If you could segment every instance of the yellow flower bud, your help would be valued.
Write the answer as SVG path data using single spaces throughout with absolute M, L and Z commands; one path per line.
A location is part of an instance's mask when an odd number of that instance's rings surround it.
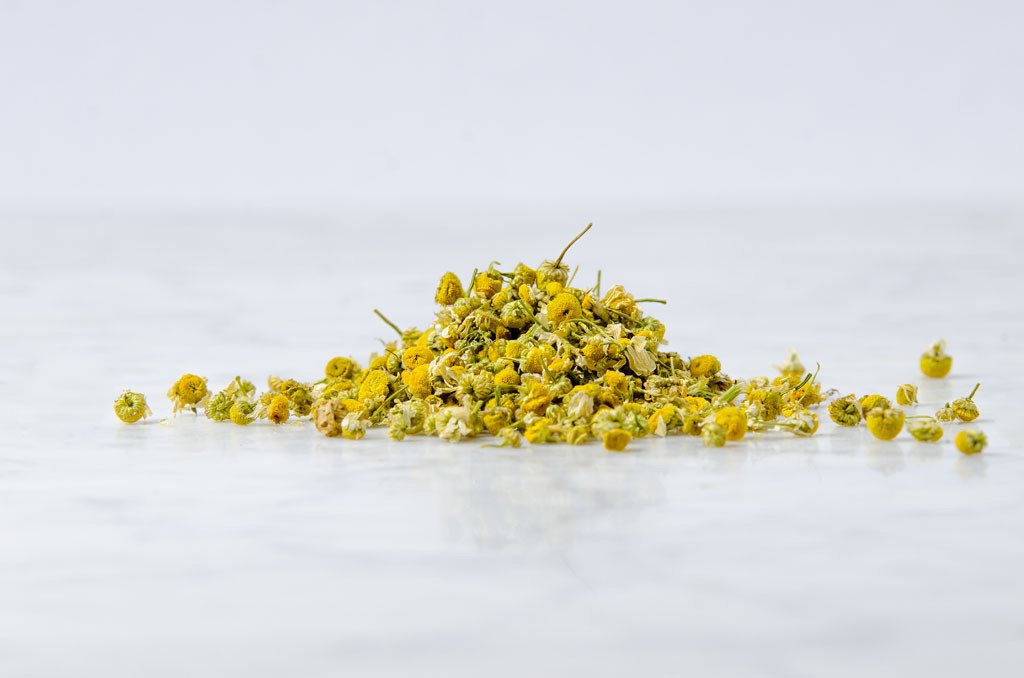
M 150 416 L 151 412 L 147 404 L 143 394 L 125 390 L 114 402 L 114 410 L 117 417 L 122 421 L 128 424 L 134 423 L 145 417 Z
M 983 432 L 979 430 L 961 430 L 955 437 L 954 441 L 957 448 L 961 453 L 968 455 L 976 454 L 982 452 L 987 445 L 987 438 Z
M 734 441 L 742 439 L 747 431 L 748 425 L 747 418 L 744 412 L 736 407 L 726 407 L 715 413 L 715 423 L 723 429 L 726 440 Z
M 934 344 L 920 356 L 920 367 L 922 371 L 926 376 L 934 378 L 941 378 L 946 376 L 950 372 L 952 364 L 952 357 L 945 353 L 945 341 L 941 340 Z
M 896 401 L 898 405 L 905 406 L 916 405 L 918 402 L 918 387 L 915 385 L 907 383 L 899 386 L 896 392 Z
M 603 440 L 603 445 L 606 450 L 616 452 L 624 451 L 632 439 L 632 435 L 627 431 L 621 428 L 614 428 L 604 433 Z
M 457 275 L 451 272 L 446 272 L 441 278 L 435 296 L 435 301 L 442 305 L 449 305 L 454 304 L 456 300 L 465 296 L 463 287 Z
M 689 369 L 692 376 L 697 378 L 708 377 L 715 375 L 720 371 L 721 367 L 720 361 L 714 355 L 700 355 L 691 359 Z
M 881 440 L 890 440 L 896 437 L 903 428 L 905 416 L 903 411 L 897 408 L 879 406 L 869 411 L 866 416 L 867 426 L 870 432 L 877 438 Z

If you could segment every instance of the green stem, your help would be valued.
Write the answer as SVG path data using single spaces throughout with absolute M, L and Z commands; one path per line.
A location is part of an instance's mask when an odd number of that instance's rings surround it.
M 564 248 L 556 260 L 555 260 L 553 268 L 558 269 L 563 258 L 570 248 L 592 228 L 593 224 L 591 222 Z
M 403 333 L 401 329 L 385 316 L 377 309 L 373 309 L 373 312 L 388 325 L 401 337 Z
M 642 303 L 646 302 L 653 303 L 667 304 L 667 300 L 652 298 L 641 298 L 633 300 L 638 303 Z
M 974 396 L 980 387 L 980 383 L 977 383 L 971 393 L 967 396 L 967 400 L 972 400 Z

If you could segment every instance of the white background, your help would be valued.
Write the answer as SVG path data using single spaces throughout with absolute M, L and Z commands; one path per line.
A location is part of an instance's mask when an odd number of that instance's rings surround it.
M 705 2 L 196 2 L 4 2 L 0 3 L 0 206 L 59 208 L 271 208 L 321 211 L 353 206 L 505 202 L 724 201 L 939 198 L 1020 200 L 1024 178 L 1024 93 L 1021 86 L 1023 4 L 1011 1 Z
M 1019 676 L 1024 670 L 1024 425 L 1019 406 L 1024 360 L 1021 46 L 1021 11 L 1015 3 L 770 3 L 560 4 L 122 3 L 0 2 L 0 530 L 0 675 L 24 676 L 516 675 L 887 676 Z M 429 441 L 392 443 L 377 431 L 359 443 L 325 439 L 307 425 L 233 427 L 186 416 L 169 421 L 164 391 L 182 371 L 203 374 L 218 389 L 236 374 L 316 379 L 334 354 L 365 357 L 389 331 L 371 313 L 378 306 L 403 326 L 430 322 L 435 281 L 443 271 L 548 259 L 588 220 L 596 225 L 568 256 L 583 281 L 621 282 L 639 295 L 669 299 L 648 310 L 666 323 L 669 348 L 685 355 L 713 352 L 733 377 L 763 375 L 795 345 L 828 389 L 891 395 L 902 382 L 920 383 L 923 414 L 983 383 L 977 399 L 991 444 L 981 456 L 963 457 L 952 448 L 953 425 L 938 445 L 873 441 L 865 430 L 837 430 L 827 419 L 812 440 L 769 434 L 710 451 L 693 438 L 645 439 L 620 456 L 593 446 L 502 450 Z M 110 404 L 125 386 L 146 393 L 157 416 L 140 426 L 117 423 Z M 916 370 L 920 350 L 940 336 L 949 340 L 955 371 L 945 380 L 925 380 Z

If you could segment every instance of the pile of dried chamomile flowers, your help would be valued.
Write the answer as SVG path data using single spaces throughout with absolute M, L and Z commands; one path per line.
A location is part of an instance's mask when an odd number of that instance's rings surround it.
M 750 432 L 782 431 L 800 437 L 814 436 L 820 425 L 815 409 L 830 396 L 794 352 L 777 369 L 777 376 L 737 380 L 727 375 L 715 355 L 684 356 L 663 349 L 666 327 L 641 307 L 664 300 L 634 297 L 619 284 L 602 290 L 600 272 L 594 286 L 578 286 L 563 259 L 570 247 L 590 229 L 589 225 L 555 258 L 533 268 L 521 263 L 506 271 L 496 262 L 464 279 L 452 272 L 442 274 L 434 296 L 439 307 L 429 327 L 403 329 L 375 311 L 397 336 L 364 365 L 342 356 L 327 361 L 323 378 L 312 383 L 270 377 L 267 390 L 259 395 L 253 383 L 236 376 L 224 389 L 211 394 L 205 378 L 185 373 L 167 392 L 174 412 L 202 410 L 210 420 L 246 425 L 261 419 L 277 424 L 308 418 L 324 436 L 360 439 L 371 428 L 386 428 L 391 439 L 402 440 L 410 436 L 434 436 L 451 441 L 488 437 L 500 446 L 549 443 L 581 444 L 598 439 L 608 451 L 625 451 L 633 440 L 647 436 L 690 435 L 712 448 L 741 440 Z M 856 426 L 863 420 L 876 437 L 889 440 L 900 433 L 906 420 L 903 411 L 879 394 L 859 398 L 851 395 L 832 400 L 827 412 L 839 426 Z M 127 391 L 114 403 L 117 416 L 129 424 L 150 413 L 142 395 Z M 948 374 L 951 361 L 940 342 L 921 358 L 921 368 L 936 377 Z M 938 440 L 943 434 L 936 421 L 915 420 L 907 427 L 918 440 Z M 917 403 L 917 387 L 905 383 L 896 391 L 897 404 Z M 949 406 L 955 413 L 968 414 L 972 395 Z M 980 432 L 963 445 L 979 452 L 986 442 Z

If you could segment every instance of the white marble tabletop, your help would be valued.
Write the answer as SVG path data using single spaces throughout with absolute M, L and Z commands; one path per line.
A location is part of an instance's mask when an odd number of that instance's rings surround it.
M 381 675 L 1020 676 L 1024 670 L 1024 303 L 1024 210 L 937 205 L 672 210 L 663 208 L 398 210 L 332 215 L 0 216 L 0 402 L 5 419 L 0 441 L 0 674 L 7 676 L 376 676 Z M 903 381 L 919 382 L 924 413 L 982 383 L 977 399 L 991 446 L 975 458 L 958 454 L 948 437 L 938 444 L 873 441 L 864 430 L 837 430 L 826 418 L 813 440 L 768 433 L 713 451 L 691 438 L 643 439 L 626 454 L 607 454 L 599 446 L 504 449 L 431 441 L 393 442 L 377 431 L 358 442 L 322 438 L 310 425 L 234 427 L 187 415 L 171 419 L 163 392 L 182 371 L 205 375 L 216 388 L 238 373 L 259 381 L 272 374 L 313 380 L 333 354 L 365 357 L 389 331 L 370 312 L 377 306 L 403 326 L 427 322 L 439 273 L 552 257 L 582 223 L 596 226 L 568 257 L 586 280 L 602 268 L 604 281 L 670 301 L 649 310 L 667 324 L 670 348 L 684 354 L 716 353 L 732 377 L 764 375 L 794 346 L 807 364 L 821 363 L 821 382 L 844 393 L 891 392 Z M 147 393 L 156 416 L 143 425 L 121 425 L 110 404 L 125 386 Z M 956 362 L 948 380 L 925 380 L 916 370 L 921 349 L 943 336 Z

